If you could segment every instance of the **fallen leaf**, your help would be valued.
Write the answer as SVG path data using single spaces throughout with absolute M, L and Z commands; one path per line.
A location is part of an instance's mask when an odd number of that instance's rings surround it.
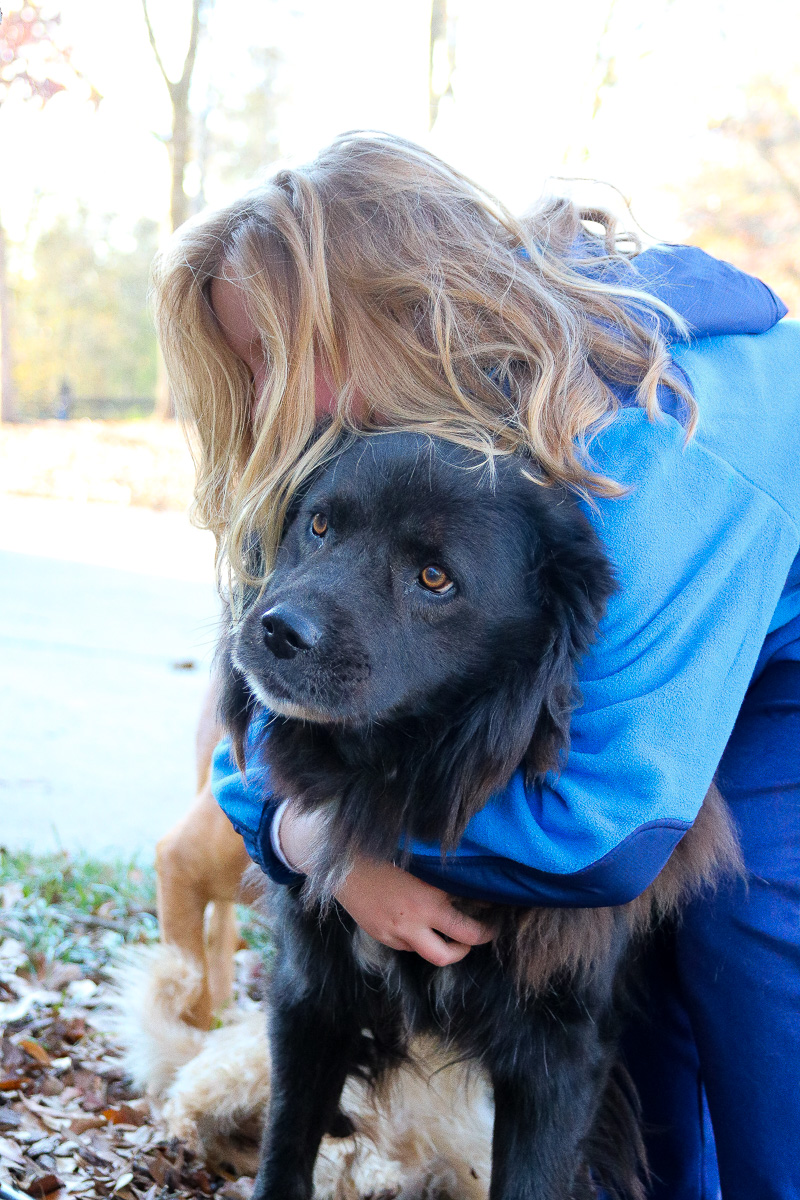
M 116 1192 L 120 1191 L 131 1183 L 134 1177 L 132 1172 L 125 1172 L 117 1179 L 113 1189 Z
M 157 1133 L 150 1124 L 145 1123 L 135 1130 L 124 1132 L 123 1136 L 126 1144 L 139 1149 L 143 1148 L 149 1144 L 151 1140 L 158 1137 Z
M 51 1059 L 49 1054 L 41 1044 L 31 1039 L 26 1038 L 19 1041 L 19 1046 L 33 1059 L 40 1065 L 46 1067 L 51 1065 Z
M 23 1073 L 26 1063 L 26 1058 L 24 1053 L 16 1043 L 12 1042 L 10 1038 L 3 1037 L 0 1043 L 0 1058 L 2 1062 L 3 1072 L 7 1077 Z
M 79 1135 L 91 1130 L 101 1129 L 106 1123 L 106 1118 L 101 1115 L 93 1115 L 91 1116 L 78 1116 L 73 1118 L 70 1122 L 70 1130 L 74 1133 Z
M 21 1115 L 9 1105 L 3 1105 L 0 1109 L 0 1131 L 5 1130 L 17 1129 L 21 1124 Z
M 85 1146 L 81 1146 L 79 1150 L 80 1157 L 90 1165 L 100 1168 L 107 1168 L 115 1162 L 112 1157 L 93 1147 Z
M 155 1153 L 143 1156 L 143 1161 L 146 1168 L 152 1178 L 159 1189 L 163 1188 L 167 1173 L 170 1169 L 170 1164 L 160 1152 L 156 1151 Z
M 123 1080 L 126 1076 L 125 1069 L 120 1065 L 119 1061 L 114 1059 L 110 1060 L 106 1058 L 93 1064 L 96 1073 L 111 1082 Z
M 47 1173 L 39 1176 L 33 1179 L 25 1190 L 32 1196 L 40 1200 L 59 1189 L 63 1186 L 62 1181 L 55 1175 L 51 1173 Z
M 194 1191 L 198 1191 L 205 1195 L 210 1195 L 212 1191 L 210 1175 L 203 1168 L 198 1168 L 188 1172 L 185 1172 L 182 1181 L 184 1185 L 189 1187 Z
M 105 1082 L 99 1075 L 92 1071 L 82 1069 L 73 1071 L 73 1083 L 80 1091 L 82 1107 L 89 1112 L 101 1111 L 106 1105 L 106 1098 L 107 1090 Z
M 57 1134 L 40 1139 L 32 1143 L 28 1148 L 27 1152 L 30 1156 L 35 1158 L 45 1154 L 52 1154 L 60 1144 L 62 1140 Z
M 51 1098 L 64 1092 L 64 1085 L 57 1077 L 47 1076 L 41 1081 L 41 1094 L 46 1097 Z
M 111 1124 L 116 1125 L 124 1124 L 136 1126 L 143 1125 L 147 1120 L 146 1114 L 127 1104 L 122 1104 L 117 1107 L 110 1107 L 102 1110 L 102 1115 L 106 1117 Z
M 56 1132 L 62 1132 L 69 1128 L 70 1121 L 69 1117 L 54 1117 L 47 1115 L 41 1115 L 40 1119 L 45 1126 L 49 1129 Z
M 54 1029 L 54 1033 L 58 1036 L 65 1042 L 71 1045 L 75 1044 L 85 1036 L 87 1029 L 86 1023 L 84 1019 L 80 1017 L 75 1017 L 67 1019 L 60 1019 L 55 1022 Z
M 18 1165 L 24 1165 L 24 1159 L 18 1146 L 14 1141 L 0 1136 L 0 1156 L 8 1159 Z
M 42 1098 L 50 1100 L 47 1104 L 22 1096 L 21 1101 L 22 1105 L 46 1123 L 55 1119 L 61 1122 L 70 1120 L 73 1114 L 62 1109 L 59 1105 L 55 1105 L 51 1098 Z M 54 1126 L 48 1124 L 49 1128 L 61 1129 L 62 1125 L 58 1124 Z

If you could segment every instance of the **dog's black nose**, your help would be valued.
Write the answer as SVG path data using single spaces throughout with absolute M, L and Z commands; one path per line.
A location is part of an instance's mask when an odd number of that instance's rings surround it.
M 261 622 L 264 632 L 264 644 L 277 658 L 286 659 L 293 658 L 298 652 L 312 648 L 321 638 L 320 630 L 306 617 L 286 605 L 277 605 L 262 615 Z

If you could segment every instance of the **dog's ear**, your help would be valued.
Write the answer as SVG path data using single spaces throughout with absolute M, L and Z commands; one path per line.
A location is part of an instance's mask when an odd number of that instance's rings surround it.
M 531 506 L 530 583 L 532 600 L 537 614 L 536 657 L 531 663 L 530 691 L 525 710 L 537 713 L 524 759 L 529 778 L 558 767 L 560 755 L 569 748 L 570 716 L 578 700 L 575 678 L 577 665 L 593 644 L 609 598 L 617 589 L 613 569 L 600 540 L 573 496 L 561 487 L 536 487 L 536 494 L 529 497 Z
M 217 650 L 214 667 L 214 675 L 218 698 L 217 711 L 219 720 L 231 738 L 234 759 L 239 770 L 244 772 L 246 765 L 244 746 L 247 733 L 256 703 L 255 697 L 248 686 L 244 676 L 233 663 L 231 651 L 231 632 L 227 628 L 221 636 Z
M 530 484 L 533 493 L 522 492 L 513 517 L 522 521 L 528 544 L 528 614 L 518 616 L 513 627 L 506 623 L 489 657 L 494 665 L 492 687 L 477 690 L 457 721 L 447 720 L 408 776 L 407 795 L 416 797 L 402 816 L 412 836 L 428 841 L 441 840 L 446 850 L 457 844 L 468 822 L 495 792 L 504 787 L 522 763 L 529 783 L 560 765 L 561 755 L 568 749 L 570 719 L 577 702 L 576 666 L 594 641 L 607 601 L 615 589 L 613 571 L 600 541 L 574 499 L 564 491 Z

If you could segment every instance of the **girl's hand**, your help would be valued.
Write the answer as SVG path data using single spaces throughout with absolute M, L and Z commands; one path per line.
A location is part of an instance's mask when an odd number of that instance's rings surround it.
M 462 960 L 473 946 L 491 941 L 494 935 L 492 931 L 475 920 L 460 913 L 454 908 L 447 893 L 429 885 L 391 864 L 359 856 L 336 897 L 361 928 L 379 942 L 393 949 L 414 951 L 436 966 L 445 966 Z
M 458 912 L 453 906 L 449 894 L 427 884 L 392 864 L 359 856 L 335 897 L 364 931 L 381 943 L 392 949 L 414 951 L 436 966 L 445 966 L 462 960 L 473 946 L 492 941 L 493 931 L 479 922 Z M 300 871 L 309 860 L 316 838 L 321 834 L 320 819 L 314 814 L 297 814 L 290 803 L 280 822 L 279 837 L 281 848 L 288 861 Z

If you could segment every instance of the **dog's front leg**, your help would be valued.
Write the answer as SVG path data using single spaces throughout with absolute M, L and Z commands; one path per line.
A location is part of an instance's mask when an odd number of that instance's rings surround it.
M 317 997 L 304 996 L 290 1001 L 277 997 L 273 1004 L 270 1022 L 270 1041 L 272 1057 L 271 1098 L 260 1163 L 252 1200 L 311 1200 L 314 1165 L 322 1137 L 335 1125 L 343 1085 L 354 1064 L 354 1047 L 361 1028 L 333 1018 L 330 1010 L 323 1010 Z
M 518 1011 L 494 1036 L 483 1057 L 494 1086 L 495 1113 L 490 1200 L 582 1200 L 594 1196 L 585 1159 L 585 1145 L 592 1128 L 606 1081 L 610 1052 L 596 1025 L 584 1011 L 582 1021 L 575 1013 L 533 1014 Z

